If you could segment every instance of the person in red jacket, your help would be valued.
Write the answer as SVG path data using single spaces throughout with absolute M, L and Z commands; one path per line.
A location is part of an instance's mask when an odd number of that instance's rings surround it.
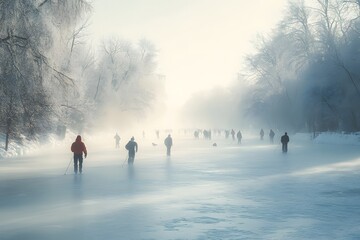
M 79 173 L 81 174 L 82 172 L 83 154 L 83 152 L 86 159 L 87 155 L 87 150 L 84 143 L 81 141 L 81 137 L 79 134 L 76 138 L 75 142 L 71 144 L 71 150 L 74 154 L 74 173 L 77 174 L 79 169 Z M 79 164 L 79 168 L 78 167 Z

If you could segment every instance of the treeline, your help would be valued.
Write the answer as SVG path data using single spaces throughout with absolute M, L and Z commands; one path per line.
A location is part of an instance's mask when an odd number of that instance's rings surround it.
M 161 78 L 155 74 L 155 66 L 156 48 L 145 39 L 136 44 L 117 39 L 105 40 L 99 49 L 89 46 L 87 28 L 91 11 L 90 1 L 82 0 L 28 0 L 0 0 L 0 133 L 6 134 L 6 148 L 9 139 L 33 138 L 53 132 L 58 132 L 61 136 L 67 127 L 79 133 L 89 125 L 95 126 L 111 110 L 113 114 L 143 114 L 155 104 L 158 89 L 162 86 Z
M 308 2 L 300 1 L 289 1 L 285 16 L 271 34 L 266 37 L 258 37 L 256 52 L 246 57 L 246 67 L 240 79 L 249 83 L 246 96 L 242 98 L 240 111 L 243 117 L 250 119 L 257 119 L 258 124 L 267 127 L 278 129 L 287 129 L 315 131 L 360 131 L 360 0 L 316 0 Z

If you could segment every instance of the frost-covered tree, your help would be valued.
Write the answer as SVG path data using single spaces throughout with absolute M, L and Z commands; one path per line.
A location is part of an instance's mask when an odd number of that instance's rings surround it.
M 54 47 L 58 46 L 58 40 L 54 34 L 58 29 L 67 28 L 76 21 L 81 11 L 84 11 L 84 7 L 88 6 L 88 2 L 81 0 L 66 0 L 62 1 L 48 0 L 42 1 L 2 0 L 0 3 L 0 52 L 1 56 L 0 63 L 0 95 L 2 100 L 0 107 L 0 125 L 5 127 L 5 132 L 7 136 L 11 135 L 15 137 L 21 134 L 29 137 L 33 137 L 37 134 L 47 131 L 52 127 L 52 121 L 54 117 L 54 113 L 53 108 L 56 101 L 53 97 L 51 87 L 54 82 L 63 87 L 73 84 L 74 80 L 63 69 L 54 52 Z
M 247 58 L 247 78 L 252 84 L 252 93 L 246 102 L 247 112 L 254 117 L 262 119 L 262 124 L 271 127 L 277 127 L 292 128 L 296 130 L 305 129 L 313 131 L 336 130 L 356 131 L 360 130 L 359 106 L 360 98 L 360 72 L 358 68 L 359 58 L 359 2 L 355 1 L 329 0 L 319 0 L 310 7 L 306 6 L 305 1 L 289 2 L 288 12 L 270 36 L 261 40 L 256 52 Z
M 114 119 L 114 123 L 119 119 L 123 119 L 131 115 L 136 116 L 144 116 L 155 107 L 156 103 L 160 98 L 163 84 L 159 76 L 155 71 L 156 64 L 155 59 L 157 52 L 153 44 L 146 40 L 142 40 L 135 44 L 128 41 L 116 38 L 112 38 L 104 41 L 98 54 L 98 59 L 96 63 L 96 74 L 88 79 L 87 84 L 86 97 L 91 100 L 94 112 L 92 113 L 101 118 Z M 99 117 L 95 120 L 100 120 Z

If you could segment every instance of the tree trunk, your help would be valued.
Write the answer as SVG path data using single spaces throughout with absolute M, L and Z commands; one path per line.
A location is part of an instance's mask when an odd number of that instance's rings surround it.
M 8 150 L 9 140 L 10 131 L 11 119 L 9 118 L 7 119 L 6 132 L 5 147 L 5 151 L 6 151 Z

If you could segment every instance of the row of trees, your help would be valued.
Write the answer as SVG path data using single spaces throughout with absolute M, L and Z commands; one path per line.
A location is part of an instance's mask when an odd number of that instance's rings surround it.
M 225 125 L 242 127 L 269 128 L 282 130 L 305 131 L 315 132 L 322 131 L 360 131 L 360 0 L 315 0 L 307 2 L 300 0 L 289 2 L 283 18 L 268 36 L 259 36 L 255 42 L 255 51 L 246 57 L 244 66 L 238 75 L 237 81 L 228 89 L 221 90 L 217 89 L 212 92 L 200 94 L 192 98 L 186 106 L 183 115 L 193 122 L 211 127 L 216 127 Z
M 112 114 L 117 113 L 123 117 L 125 111 L 135 114 L 143 114 L 158 101 L 155 93 L 162 83 L 160 78 L 155 73 L 155 66 L 156 48 L 145 39 L 135 45 L 128 42 L 116 39 L 105 41 L 100 49 L 94 49 L 88 44 L 86 32 L 92 4 L 85 0 L 33 0 L 29 1 L 17 0 L 0 0 L 0 67 L 0 133 L 6 133 L 6 150 L 9 138 L 21 139 L 22 137 L 33 138 L 58 130 L 62 131 L 66 128 L 71 128 L 80 133 L 87 125 L 98 125 L 101 118 L 111 110 Z
M 246 69 L 241 79 L 250 83 L 248 88 L 247 97 L 242 99 L 240 111 L 250 119 L 258 119 L 260 124 L 274 128 L 282 128 L 298 130 L 323 131 L 331 130 L 354 131 L 360 131 L 360 0 L 316 0 L 310 5 L 303 1 L 291 1 L 288 6 L 287 13 L 270 37 L 259 37 L 256 53 L 248 56 Z

